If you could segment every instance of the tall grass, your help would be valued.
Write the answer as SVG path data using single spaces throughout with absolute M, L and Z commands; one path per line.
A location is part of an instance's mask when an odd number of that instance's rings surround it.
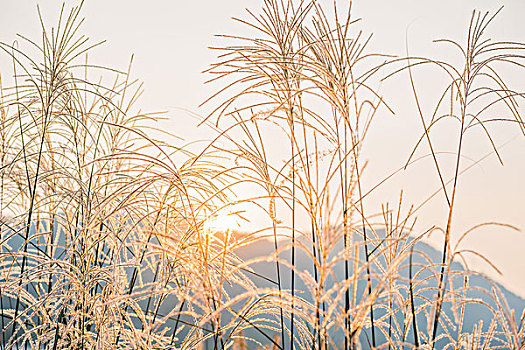
M 219 60 L 206 71 L 218 91 L 205 102 L 213 111 L 201 122 L 216 131 L 216 138 L 196 151 L 172 136 L 151 128 L 152 122 L 163 116 L 143 114 L 137 107 L 142 85 L 131 77 L 131 67 L 125 72 L 90 64 L 87 53 L 97 46 L 81 35 L 81 6 L 61 10 L 57 27 L 49 30 L 42 20 L 42 37 L 38 40 L 21 37 L 22 45 L 0 44 L 3 51 L 12 61 L 14 86 L 1 89 L 0 112 L 0 241 L 0 317 L 3 348 L 138 348 L 217 349 L 257 347 L 278 349 L 443 348 L 524 348 L 525 315 L 516 317 L 497 287 L 484 291 L 470 284 L 471 270 L 458 268 L 455 262 L 467 254 L 481 254 L 457 248 L 472 231 L 492 223 L 481 223 L 464 233 L 454 231 L 455 202 L 462 174 L 469 169 L 462 161 L 469 130 L 481 127 L 498 158 L 499 152 L 488 123 L 513 123 L 524 131 L 518 103 L 524 95 L 511 89 L 498 72 L 502 63 L 522 70 L 525 44 L 487 41 L 486 32 L 495 15 L 473 12 L 465 45 L 449 40 L 440 40 L 457 48 L 463 62 L 460 66 L 435 58 L 410 57 L 400 58 L 368 51 L 369 36 L 361 32 L 350 8 L 324 8 L 316 1 L 265 0 L 262 9 L 238 21 L 253 33 L 244 37 L 222 35 L 227 44 L 217 48 Z M 405 203 L 402 190 L 396 204 L 385 202 L 379 211 L 364 204 L 371 191 L 363 186 L 366 175 L 363 148 L 378 113 L 394 113 L 377 89 L 382 79 L 408 72 L 423 132 L 406 166 L 412 166 L 416 149 L 427 145 L 448 211 L 447 221 L 417 232 L 414 225 L 421 207 Z M 444 73 L 449 81 L 430 116 L 422 108 L 412 74 L 424 64 Z M 455 164 L 450 177 L 432 136 L 433 127 L 446 118 L 457 120 Z M 250 232 L 216 231 L 208 222 L 224 213 L 264 224 Z M 438 262 L 419 249 L 419 242 L 437 230 L 444 235 L 442 255 Z M 465 326 L 465 314 L 473 304 L 483 305 L 493 316 L 488 327 L 479 322 L 471 329 Z M 492 110 L 502 104 L 510 118 L 493 117 Z M 483 293 L 480 300 L 472 292 Z

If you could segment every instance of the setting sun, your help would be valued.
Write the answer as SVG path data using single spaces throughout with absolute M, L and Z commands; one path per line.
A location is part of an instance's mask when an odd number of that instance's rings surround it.
M 222 212 L 219 212 L 209 216 L 204 225 L 204 231 L 207 233 L 224 232 L 237 230 L 241 229 L 241 219 L 237 213 L 230 211 L 223 210 Z

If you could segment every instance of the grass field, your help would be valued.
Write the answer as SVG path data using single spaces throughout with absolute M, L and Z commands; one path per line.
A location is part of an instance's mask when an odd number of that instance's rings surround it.
M 521 74 L 525 63 L 525 43 L 489 40 L 493 17 L 506 14 L 473 11 L 462 42 L 442 39 L 435 44 L 451 47 L 459 58 L 451 62 L 441 57 L 397 57 L 369 51 L 370 36 L 362 32 L 344 0 L 332 8 L 315 1 L 265 0 L 261 9 L 250 9 L 240 22 L 246 27 L 246 37 L 222 36 L 226 45 L 216 48 L 217 58 L 205 73 L 217 90 L 202 104 L 212 112 L 198 122 L 216 135 L 211 141 L 196 143 L 198 134 L 186 144 L 167 132 L 152 127 L 163 115 L 140 112 L 141 83 L 128 72 L 89 63 L 88 53 L 98 47 L 82 34 L 82 6 L 64 7 L 54 29 L 43 24 L 41 38 L 19 38 L 15 44 L 0 43 L 1 52 L 13 65 L 0 68 L 2 76 L 13 75 L 13 86 L 0 86 L 0 323 L 2 348 L 59 349 L 257 349 L 525 349 L 525 311 L 512 309 L 497 284 L 467 267 L 465 257 L 472 254 L 497 270 L 491 261 L 476 251 L 462 248 L 461 242 L 485 225 L 514 230 L 510 224 L 480 221 L 464 232 L 455 232 L 456 202 L 464 173 L 483 159 L 466 162 L 465 150 L 472 132 L 481 132 L 492 153 L 502 160 L 490 125 L 505 123 L 525 132 L 520 104 L 524 95 L 510 86 L 499 72 L 504 65 Z M 401 189 L 397 200 L 374 208 L 367 206 L 366 167 L 375 160 L 362 157 L 368 134 L 376 125 L 377 113 L 396 113 L 378 90 L 383 81 L 407 74 L 420 130 L 420 139 L 399 173 L 425 159 L 432 163 L 433 171 L 421 175 L 439 181 L 440 189 L 428 188 L 428 199 L 439 198 L 446 208 L 446 219 L 422 230 L 413 228 L 423 205 L 407 202 Z M 422 68 L 441 72 L 446 82 L 431 111 L 423 109 L 413 75 Z M 445 122 L 455 151 L 445 159 L 433 130 Z M 440 251 L 433 252 L 422 243 L 431 235 L 442 237 Z M 264 223 L 254 229 L 245 222 Z

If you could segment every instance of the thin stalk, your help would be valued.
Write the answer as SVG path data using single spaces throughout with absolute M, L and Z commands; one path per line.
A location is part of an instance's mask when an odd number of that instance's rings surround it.
M 321 344 L 320 334 L 321 326 L 320 315 L 319 306 L 320 308 L 319 299 L 320 289 L 319 282 L 317 266 L 317 251 L 316 232 L 315 223 L 313 217 L 314 212 L 312 199 L 310 198 L 309 204 L 310 208 L 310 214 L 312 214 L 311 221 L 312 247 L 314 280 L 316 285 L 315 297 L 316 299 L 316 311 L 314 331 L 314 338 L 317 337 L 318 343 L 319 348 Z M 305 165 L 307 173 L 306 174 L 308 180 L 312 179 L 311 178 L 310 167 L 307 138 L 306 127 L 303 122 L 303 132 L 305 155 Z
M 48 120 L 50 113 L 52 95 L 48 93 L 47 103 L 45 106 L 44 118 L 42 136 L 39 147 L 38 156 L 34 180 L 32 186 L 28 217 L 25 230 L 23 256 L 20 273 L 19 287 L 22 285 L 25 268 L 27 261 L 27 249 L 34 207 L 41 163 L 46 134 L 48 126 Z M 18 296 L 16 300 L 15 309 L 13 320 L 13 331 L 15 331 L 16 323 L 16 318 L 17 320 L 20 304 L 20 296 Z M 54 78 L 54 69 L 51 76 L 50 86 L 49 89 L 53 92 Z M 20 129 L 21 135 L 24 131 L 21 125 L 21 115 L 19 115 L 20 125 Z M 29 187 L 32 185 L 29 182 Z
M 417 321 L 416 317 L 414 300 L 413 293 L 413 280 L 412 276 L 413 260 L 413 251 L 414 245 L 413 247 L 412 245 L 411 250 L 409 257 L 409 282 L 410 302 L 412 315 L 412 319 L 414 332 L 414 344 L 416 349 L 420 348 L 419 347 L 419 336 L 417 328 Z
M 451 228 L 454 205 L 458 179 L 459 175 L 460 161 L 462 147 L 464 122 L 464 115 L 466 108 L 462 112 L 462 117 L 458 147 L 455 172 L 451 200 L 448 213 L 448 216 L 443 249 L 442 260 L 440 271 L 440 275 L 438 287 L 436 310 L 433 323 L 433 329 L 431 341 L 433 349 L 435 345 L 434 342 L 436 338 L 441 310 L 444 291 L 444 279 L 445 271 Z
M 295 149 L 293 140 L 294 130 L 294 125 L 292 121 L 291 126 L 291 131 L 292 135 L 291 139 L 292 167 L 292 206 L 291 210 L 292 224 L 292 234 L 291 243 L 292 245 L 291 256 L 291 314 L 290 349 L 293 350 L 294 348 L 294 315 L 295 293 L 295 251 L 296 247 L 295 236 L 295 220 L 296 198 L 295 177 L 296 179 L 295 164 Z
M 274 241 L 274 246 L 276 257 L 276 266 L 277 282 L 279 294 L 280 302 L 281 303 L 280 308 L 281 335 L 281 345 L 284 350 L 285 344 L 285 337 L 284 318 L 282 304 L 282 293 L 281 282 L 280 269 L 278 252 L 279 250 L 277 239 L 277 232 L 275 220 L 272 220 L 273 231 Z

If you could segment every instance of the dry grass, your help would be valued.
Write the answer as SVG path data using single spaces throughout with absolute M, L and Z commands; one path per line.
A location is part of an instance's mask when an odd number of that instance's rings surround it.
M 406 57 L 401 59 L 367 51 L 368 36 L 360 32 L 349 7 L 344 13 L 322 7 L 315 1 L 265 0 L 263 8 L 241 21 L 255 34 L 248 37 L 227 37 L 228 46 L 217 48 L 220 60 L 207 71 L 211 82 L 222 84 L 206 103 L 215 110 L 201 122 L 215 129 L 218 137 L 194 155 L 186 146 L 175 146 L 170 136 L 153 138 L 148 123 L 158 117 L 135 112 L 142 87 L 126 73 L 89 65 L 86 53 L 94 47 L 80 33 L 80 6 L 61 13 L 58 27 L 50 30 L 43 24 L 40 42 L 24 38 L 26 47 L 1 44 L 2 51 L 12 59 L 15 85 L 1 90 L 0 112 L 0 182 L 1 249 L 0 304 L 3 348 L 83 348 L 235 348 L 262 347 L 278 349 L 442 348 L 457 349 L 500 348 L 525 349 L 525 319 L 513 314 L 496 285 L 488 291 L 469 284 L 471 272 L 456 268 L 454 261 L 473 251 L 459 250 L 459 244 L 470 232 L 453 234 L 460 239 L 452 242 L 454 204 L 462 173 L 468 169 L 461 160 L 470 129 L 481 128 L 498 156 L 488 123 L 497 122 L 513 123 L 524 131 L 518 104 L 523 95 L 511 89 L 497 72 L 502 63 L 523 69 L 525 44 L 487 41 L 486 32 L 493 16 L 473 11 L 465 45 L 447 40 L 463 57 L 460 67 L 436 58 Z M 376 89 L 382 77 L 408 72 L 417 106 L 419 93 L 413 85 L 413 71 L 425 64 L 442 71 L 450 80 L 430 117 L 419 107 L 423 135 L 414 149 L 428 147 L 448 210 L 448 220 L 419 233 L 413 229 L 419 208 L 405 203 L 401 192 L 398 203 L 384 203 L 380 217 L 372 215 L 378 209 L 365 207 L 363 144 L 378 112 L 393 112 Z M 251 207 L 270 224 L 251 232 L 211 232 L 206 221 L 221 212 L 243 215 L 237 208 Z M 450 179 L 430 133 L 435 125 L 448 118 L 456 119 L 457 151 Z M 436 230 L 444 234 L 442 257 L 436 262 L 416 244 Z M 476 324 L 472 330 L 464 326 L 465 315 L 472 304 L 481 304 L 492 316 L 490 325 Z M 101 69 L 104 76 L 116 75 L 112 85 L 89 79 Z M 492 108 L 503 104 L 510 117 L 493 117 Z M 253 254 L 253 250 L 270 245 L 269 254 Z M 261 275 L 262 268 L 270 263 L 274 272 Z M 251 256 L 243 259 L 240 252 L 251 249 Z M 36 47 L 39 57 L 26 55 Z M 483 299 L 470 296 L 473 291 L 483 294 Z

